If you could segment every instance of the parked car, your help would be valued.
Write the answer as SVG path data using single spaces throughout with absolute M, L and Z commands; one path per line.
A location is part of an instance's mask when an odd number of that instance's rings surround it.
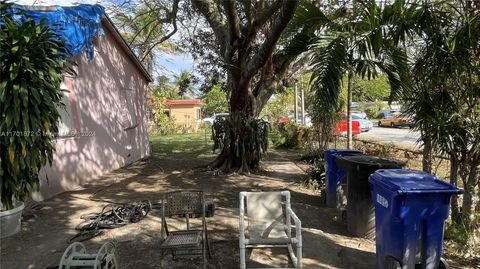
M 346 136 L 347 134 L 347 121 L 344 119 L 336 124 L 334 128 L 334 131 L 335 135 L 340 136 Z M 353 120 L 352 123 L 352 135 L 357 135 L 361 133 L 360 124 L 360 122 L 355 120 Z
M 358 121 L 360 125 L 360 128 L 361 132 L 366 132 L 370 131 L 373 127 L 373 125 L 370 120 L 367 119 L 362 117 L 357 114 L 352 113 L 352 121 Z M 342 119 L 346 121 L 346 113 L 343 112 L 341 113 Z
M 352 111 L 352 116 L 356 116 L 361 119 L 368 119 L 367 116 L 368 115 L 364 112 L 358 111 Z
M 371 121 L 365 118 L 362 118 L 356 115 L 352 114 L 352 120 L 357 121 L 359 121 L 360 125 L 361 132 L 366 132 L 370 131 L 373 127 L 373 125 Z
M 305 116 L 305 126 L 310 127 L 313 125 L 312 122 L 312 120 L 310 116 Z
M 283 116 L 285 117 L 280 117 L 278 121 L 279 123 L 283 123 L 291 121 L 289 120 L 291 119 L 287 116 Z
M 208 123 L 213 125 L 214 122 L 217 117 L 229 116 L 228 115 L 230 114 L 228 113 L 218 113 L 216 114 L 215 114 L 211 117 L 209 117 L 202 119 L 203 124 L 204 123 Z
M 413 118 L 404 115 L 399 112 L 393 112 L 391 116 L 387 116 L 384 118 L 379 120 L 378 122 L 378 126 L 383 127 L 398 127 L 409 126 L 407 127 L 413 126 L 414 123 Z

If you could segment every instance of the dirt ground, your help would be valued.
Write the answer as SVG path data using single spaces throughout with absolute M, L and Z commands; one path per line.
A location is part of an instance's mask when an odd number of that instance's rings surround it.
M 165 154 L 155 154 L 150 158 L 109 174 L 80 190 L 63 193 L 51 199 L 30 205 L 24 212 L 21 232 L 1 241 L 1 269 L 31 269 L 57 265 L 64 251 L 68 245 L 67 241 L 76 233 L 75 227 L 82 221 L 79 216 L 90 213 L 99 212 L 110 200 L 119 203 L 134 203 L 148 198 L 153 204 L 158 204 L 163 192 L 185 189 L 203 189 L 207 196 L 214 199 L 216 206 L 215 216 L 207 219 L 213 257 L 209 261 L 209 268 L 238 268 L 239 262 L 238 239 L 238 192 L 243 191 L 263 191 L 288 189 L 292 195 L 292 207 L 302 221 L 304 267 L 309 268 L 351 268 L 368 269 L 375 268 L 375 241 L 351 237 L 340 220 L 338 210 L 325 207 L 319 194 L 302 188 L 298 183 L 304 175 L 304 167 L 295 161 L 299 158 L 295 153 L 286 151 L 271 151 L 263 162 L 264 171 L 258 174 L 248 176 L 238 175 L 224 175 L 196 168 L 211 161 L 214 155 L 200 151 L 176 152 Z M 117 240 L 121 268 L 139 269 L 156 268 L 202 268 L 200 258 L 173 260 L 169 254 L 162 261 L 158 248 L 160 241 L 160 226 L 161 212 L 157 205 L 143 221 L 107 231 L 102 235 L 85 242 L 88 252 L 92 252 L 109 239 Z M 287 252 L 281 249 L 264 249 L 250 252 L 248 267 L 288 266 Z M 459 265 L 461 261 L 449 260 L 451 268 L 468 268 L 465 264 Z

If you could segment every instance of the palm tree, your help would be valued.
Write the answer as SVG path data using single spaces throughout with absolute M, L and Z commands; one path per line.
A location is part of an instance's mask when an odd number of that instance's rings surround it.
M 182 70 L 179 75 L 175 75 L 175 83 L 178 88 L 178 93 L 181 97 L 185 97 L 188 94 L 193 94 L 193 89 L 192 85 L 194 82 L 194 78 L 192 74 L 188 71 L 186 70 Z
M 401 81 L 407 74 L 408 68 L 405 50 L 397 47 L 406 33 L 399 23 L 405 17 L 405 13 L 409 11 L 402 0 L 395 1 L 391 4 L 385 4 L 382 8 L 373 0 L 359 0 L 353 2 L 350 7 L 341 6 L 328 14 L 323 13 L 319 7 L 312 3 L 307 2 L 300 7 L 291 25 L 308 25 L 309 29 L 298 30 L 297 42 L 290 49 L 306 46 L 310 48 L 312 72 L 311 87 L 315 94 L 315 105 L 317 112 L 327 124 L 323 129 L 330 129 L 334 121 L 332 117 L 339 108 L 339 95 L 342 84 L 343 77 L 347 75 L 348 95 L 347 101 L 348 125 L 348 148 L 352 147 L 351 110 L 352 92 L 356 76 L 370 79 L 377 76 L 381 72 L 387 76 L 392 90 L 392 96 L 399 92 L 402 86 Z
M 144 1 L 141 5 L 115 12 L 114 20 L 120 24 L 122 29 L 122 35 L 137 54 L 137 55 L 150 73 L 153 71 L 153 64 L 155 56 L 154 50 L 158 48 L 169 51 L 176 50 L 176 46 L 166 41 L 177 32 L 176 19 L 178 10 L 179 0 L 175 0 L 171 2 L 171 6 L 164 4 L 154 3 L 150 1 Z M 169 25 L 173 25 L 173 30 L 165 31 L 164 28 Z M 164 14 L 164 18 L 159 18 L 160 10 Z
M 413 79 L 413 87 L 404 93 L 405 107 L 409 113 L 416 115 L 416 129 L 420 132 L 425 151 L 428 145 L 427 160 L 434 153 L 449 156 L 450 160 L 450 182 L 456 185 L 459 177 L 465 190 L 461 208 L 456 198 L 452 198 L 452 217 L 453 221 L 471 230 L 475 228 L 474 214 L 476 197 L 479 188 L 480 172 L 480 64 L 478 60 L 480 56 L 480 12 L 461 1 L 448 4 L 442 2 L 424 3 L 417 17 L 417 41 L 422 45 L 415 56 L 412 75 Z
M 398 46 L 405 34 L 404 30 L 400 27 L 406 8 L 402 0 L 384 5 L 382 9 L 374 0 L 359 0 L 353 2 L 350 8 L 341 7 L 330 15 L 323 15 L 330 20 L 319 36 L 318 40 L 312 47 L 312 87 L 315 92 L 316 101 L 323 109 L 322 113 L 327 115 L 338 109 L 339 94 L 342 84 L 343 77 L 347 76 L 347 120 L 348 128 L 347 147 L 352 148 L 352 118 L 351 109 L 353 84 L 357 76 L 369 79 L 384 73 L 387 77 L 392 90 L 392 97 L 399 92 L 402 86 L 401 81 L 406 77 L 408 70 L 406 51 Z

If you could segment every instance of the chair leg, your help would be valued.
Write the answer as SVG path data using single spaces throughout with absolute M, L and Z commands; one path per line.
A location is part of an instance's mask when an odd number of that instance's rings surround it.
M 297 244 L 297 263 L 296 267 L 298 268 L 302 268 L 303 267 L 302 260 L 302 246 L 301 244 Z
M 207 268 L 207 264 L 206 251 L 207 253 L 206 248 L 206 244 L 207 244 L 205 240 L 202 243 L 202 248 L 203 264 L 203 269 L 206 269 Z
M 209 258 L 211 259 L 212 257 L 212 253 L 210 244 L 208 238 L 206 240 L 207 247 L 207 251 L 208 257 Z
M 246 269 L 246 250 L 244 245 L 242 243 L 240 246 L 240 269 Z

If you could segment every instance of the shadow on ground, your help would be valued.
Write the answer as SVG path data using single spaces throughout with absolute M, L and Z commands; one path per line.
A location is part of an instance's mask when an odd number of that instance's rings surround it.
M 167 154 L 154 154 L 150 159 L 138 162 L 109 174 L 80 190 L 61 194 L 53 198 L 33 205 L 25 211 L 21 232 L 1 241 L 1 269 L 40 268 L 44 269 L 48 266 L 57 265 L 63 252 L 68 245 L 67 240 L 76 233 L 75 228 L 81 221 L 80 216 L 86 214 L 100 211 L 108 202 L 123 203 L 131 203 L 146 199 L 151 200 L 155 207 L 146 218 L 139 222 L 116 229 L 106 230 L 104 234 L 85 242 L 87 249 L 91 252 L 109 239 L 117 239 L 121 268 L 201 268 L 201 259 L 179 259 L 175 261 L 168 255 L 161 261 L 159 249 L 160 239 L 160 222 L 161 214 L 158 204 L 163 192 L 185 189 L 202 189 L 215 201 L 217 208 L 214 217 L 208 219 L 209 234 L 213 251 L 213 258 L 209 262 L 209 268 L 237 268 L 239 263 L 238 244 L 238 195 L 239 191 L 280 190 L 289 189 L 292 194 L 292 207 L 302 221 L 304 246 L 304 268 L 351 268 L 368 269 L 375 268 L 375 245 L 373 241 L 351 237 L 344 226 L 337 220 L 339 212 L 323 206 L 320 196 L 299 186 L 298 182 L 304 176 L 304 172 L 294 161 L 297 157 L 294 152 L 282 151 L 270 151 L 263 164 L 264 171 L 250 176 L 238 175 L 224 175 L 193 168 L 209 163 L 215 156 L 204 150 L 195 150 L 185 153 L 172 151 Z M 260 267 L 288 266 L 287 252 L 283 250 L 263 249 L 250 252 L 248 266 Z

